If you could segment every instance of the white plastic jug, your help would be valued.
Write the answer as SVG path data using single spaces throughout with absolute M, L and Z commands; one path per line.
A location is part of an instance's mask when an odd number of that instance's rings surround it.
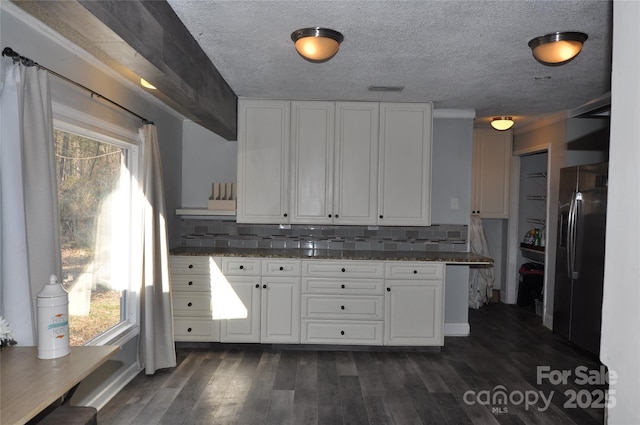
M 68 294 L 59 282 L 58 284 L 56 275 L 51 275 L 50 280 L 37 295 L 37 311 L 38 339 L 37 356 L 41 359 L 51 359 L 61 357 L 69 354 L 70 350 L 68 315 Z

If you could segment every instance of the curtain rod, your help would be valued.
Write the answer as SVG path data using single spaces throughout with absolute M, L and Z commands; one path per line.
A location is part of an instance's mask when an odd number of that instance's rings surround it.
M 118 103 L 92 90 L 87 87 L 41 65 L 28 58 L 21 55 L 9 47 L 5 47 L 2 52 L 2 56 L 6 56 L 12 59 L 14 64 L 19 62 L 28 67 L 35 66 L 40 69 L 42 69 L 59 78 L 83 89 L 89 92 L 93 98 L 93 96 L 104 99 L 104 100 L 117 107 L 142 120 L 143 124 L 153 124 L 153 122 L 143 117 Z

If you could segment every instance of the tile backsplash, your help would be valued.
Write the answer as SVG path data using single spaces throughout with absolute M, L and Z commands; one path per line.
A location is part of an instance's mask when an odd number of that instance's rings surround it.
M 452 251 L 459 252 L 468 250 L 468 226 L 457 224 L 437 224 L 417 227 L 302 225 L 285 226 L 258 224 L 239 224 L 232 220 L 181 219 L 181 247 L 213 247 L 295 249 L 323 249 L 375 251 Z

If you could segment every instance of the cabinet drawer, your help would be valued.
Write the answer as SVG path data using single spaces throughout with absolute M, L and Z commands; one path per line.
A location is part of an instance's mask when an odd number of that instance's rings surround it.
M 216 265 L 218 269 L 220 266 L 220 259 L 208 256 L 170 256 L 169 261 L 171 274 L 208 275 L 210 274 L 212 265 Z
M 302 281 L 302 293 L 326 294 L 347 295 L 379 295 L 383 294 L 384 280 L 380 279 L 349 279 L 303 278 Z
M 443 279 L 444 275 L 444 263 L 416 262 L 390 262 L 386 264 L 386 278 L 401 279 L 421 279 L 419 280 L 429 279 L 434 280 L 439 279 Z
M 174 292 L 178 291 L 179 292 L 210 292 L 212 285 L 211 279 L 209 275 L 180 275 L 172 274 L 171 279 L 171 285 Z
M 302 295 L 302 318 L 344 319 L 367 320 L 383 320 L 383 302 L 384 298 L 381 296 L 357 297 L 352 296 L 310 295 Z
M 301 342 L 313 344 L 341 344 L 364 345 L 382 345 L 383 321 L 345 321 L 323 320 L 303 320 Z
M 212 302 L 211 295 L 206 293 L 195 293 L 191 294 L 179 293 L 174 293 L 172 297 L 173 311 L 175 316 L 186 316 L 205 317 L 212 318 Z
M 384 278 L 384 264 L 373 261 L 302 261 L 302 275 L 312 277 L 338 277 L 361 278 Z
M 261 275 L 261 259 L 250 259 L 238 257 L 239 258 L 231 257 L 227 258 L 222 258 L 222 270 L 224 275 L 236 275 L 257 276 Z
M 262 260 L 262 276 L 300 276 L 301 266 L 301 262 L 294 260 Z
M 220 339 L 220 322 L 221 321 L 201 318 L 190 318 L 176 317 L 173 322 L 174 324 L 174 339 L 177 341 L 201 341 L 218 342 Z

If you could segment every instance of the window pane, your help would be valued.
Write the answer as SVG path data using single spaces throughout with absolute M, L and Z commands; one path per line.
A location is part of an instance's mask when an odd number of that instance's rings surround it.
M 126 165 L 127 149 L 104 141 L 94 140 L 64 131 L 55 130 L 56 166 L 59 200 L 63 272 L 63 285 L 69 293 L 69 320 L 71 345 L 82 345 L 121 322 L 125 316 L 123 296 L 128 286 L 129 276 L 130 207 L 131 203 L 129 176 Z

